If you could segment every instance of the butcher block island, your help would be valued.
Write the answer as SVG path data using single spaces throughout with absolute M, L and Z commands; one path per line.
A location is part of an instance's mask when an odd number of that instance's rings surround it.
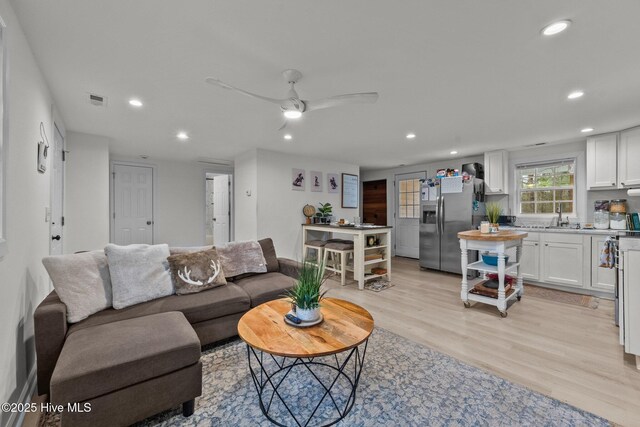
M 482 233 L 478 230 L 470 230 L 457 233 L 460 240 L 462 273 L 461 292 L 461 298 L 465 307 L 470 308 L 470 301 L 492 305 L 497 307 L 502 317 L 507 317 L 507 306 L 509 301 L 516 297 L 519 302 L 524 292 L 522 275 L 520 265 L 523 239 L 528 236 L 527 232 L 508 230 L 491 233 Z M 468 264 L 468 250 L 476 250 L 480 252 L 479 261 Z M 505 255 L 507 249 L 516 247 L 516 261 L 510 260 Z M 474 270 L 481 273 L 481 277 L 468 281 L 468 270 Z M 481 256 L 487 253 L 491 256 Z M 508 275 L 508 280 L 504 277 Z

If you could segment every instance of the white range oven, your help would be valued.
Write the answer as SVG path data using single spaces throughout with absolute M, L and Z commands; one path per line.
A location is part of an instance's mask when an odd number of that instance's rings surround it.
M 636 233 L 627 233 L 618 237 L 618 303 L 620 334 L 620 344 L 624 346 L 625 352 L 636 355 L 636 367 L 640 368 L 640 234 Z

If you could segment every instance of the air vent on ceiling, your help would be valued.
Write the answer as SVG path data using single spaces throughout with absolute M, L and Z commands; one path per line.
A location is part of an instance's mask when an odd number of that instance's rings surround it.
M 230 166 L 232 165 L 232 161 L 220 159 L 206 158 L 198 158 L 196 162 L 209 165 L 220 166 Z
M 107 98 L 103 96 L 91 93 L 88 94 L 90 104 L 95 105 L 93 106 L 105 107 L 107 103 Z

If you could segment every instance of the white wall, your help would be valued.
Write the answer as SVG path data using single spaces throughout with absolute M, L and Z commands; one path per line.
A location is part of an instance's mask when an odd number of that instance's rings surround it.
M 238 156 L 234 159 L 235 175 L 234 197 L 235 201 L 234 217 L 235 227 L 235 240 L 241 241 L 246 240 L 256 240 L 258 233 L 257 209 L 258 191 L 257 149 L 253 149 Z
M 387 180 L 387 225 L 395 226 L 394 214 L 396 209 L 395 190 L 394 183 L 396 175 L 418 172 L 426 172 L 427 177 L 435 176 L 437 170 L 451 168 L 460 170 L 463 164 L 478 162 L 478 163 L 484 163 L 483 156 L 473 156 L 420 164 L 404 166 L 386 169 L 367 170 L 363 170 L 361 174 L 361 182 L 371 181 L 385 179 Z M 392 228 L 392 239 L 395 243 L 395 233 Z
M 50 166 L 45 174 L 36 172 L 36 142 L 40 140 L 39 123 L 43 121 L 50 141 L 53 137 L 51 115 L 52 98 L 9 1 L 0 0 L 0 15 L 6 24 L 6 37 L 8 74 L 7 78 L 8 138 L 5 142 L 6 152 L 6 233 L 8 244 L 8 252 L 0 261 L 0 402 L 16 402 L 27 394 L 27 379 L 34 366 L 35 360 L 33 330 L 33 311 L 49 291 L 49 280 L 40 260 L 49 253 L 49 224 L 45 222 L 45 209 L 50 203 Z M 9 423 L 11 414 L 0 411 L 0 426 Z
M 232 168 L 220 168 L 214 170 L 200 163 L 158 159 L 145 160 L 138 158 L 114 157 L 110 160 L 129 162 L 141 165 L 155 165 L 155 183 L 154 217 L 155 225 L 154 243 L 167 243 L 171 246 L 196 246 L 205 244 L 205 212 L 206 172 L 232 173 Z
M 236 187 L 236 240 L 248 240 L 269 237 L 273 239 L 278 256 L 300 260 L 302 256 L 301 248 L 302 230 L 301 225 L 306 220 L 301 210 L 306 203 L 318 207 L 320 202 L 333 204 L 333 217 L 351 220 L 359 214 L 357 209 L 341 209 L 341 193 L 328 194 L 326 182 L 328 173 L 347 173 L 359 175 L 359 167 L 355 165 L 327 160 L 317 159 L 258 149 L 243 154 L 235 159 Z M 291 190 L 291 180 L 292 168 L 304 169 L 308 178 L 310 170 L 323 172 L 323 192 L 311 192 L 308 181 L 303 192 Z M 248 189 L 252 191 L 251 196 L 245 195 Z
M 68 132 L 66 136 L 66 143 L 67 153 L 65 165 L 65 208 L 64 253 L 70 253 L 86 250 L 101 249 L 109 242 L 109 139 L 104 137 L 80 133 Z

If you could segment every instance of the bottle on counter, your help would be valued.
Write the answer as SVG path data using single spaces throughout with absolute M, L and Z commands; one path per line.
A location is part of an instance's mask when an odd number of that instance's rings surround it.
M 594 203 L 594 219 L 593 224 L 594 228 L 599 229 L 608 229 L 610 224 L 610 214 L 609 210 L 610 208 L 610 204 L 609 200 L 596 200 Z
M 610 201 L 610 228 L 616 230 L 627 230 L 626 211 L 627 213 L 626 199 L 616 199 Z

